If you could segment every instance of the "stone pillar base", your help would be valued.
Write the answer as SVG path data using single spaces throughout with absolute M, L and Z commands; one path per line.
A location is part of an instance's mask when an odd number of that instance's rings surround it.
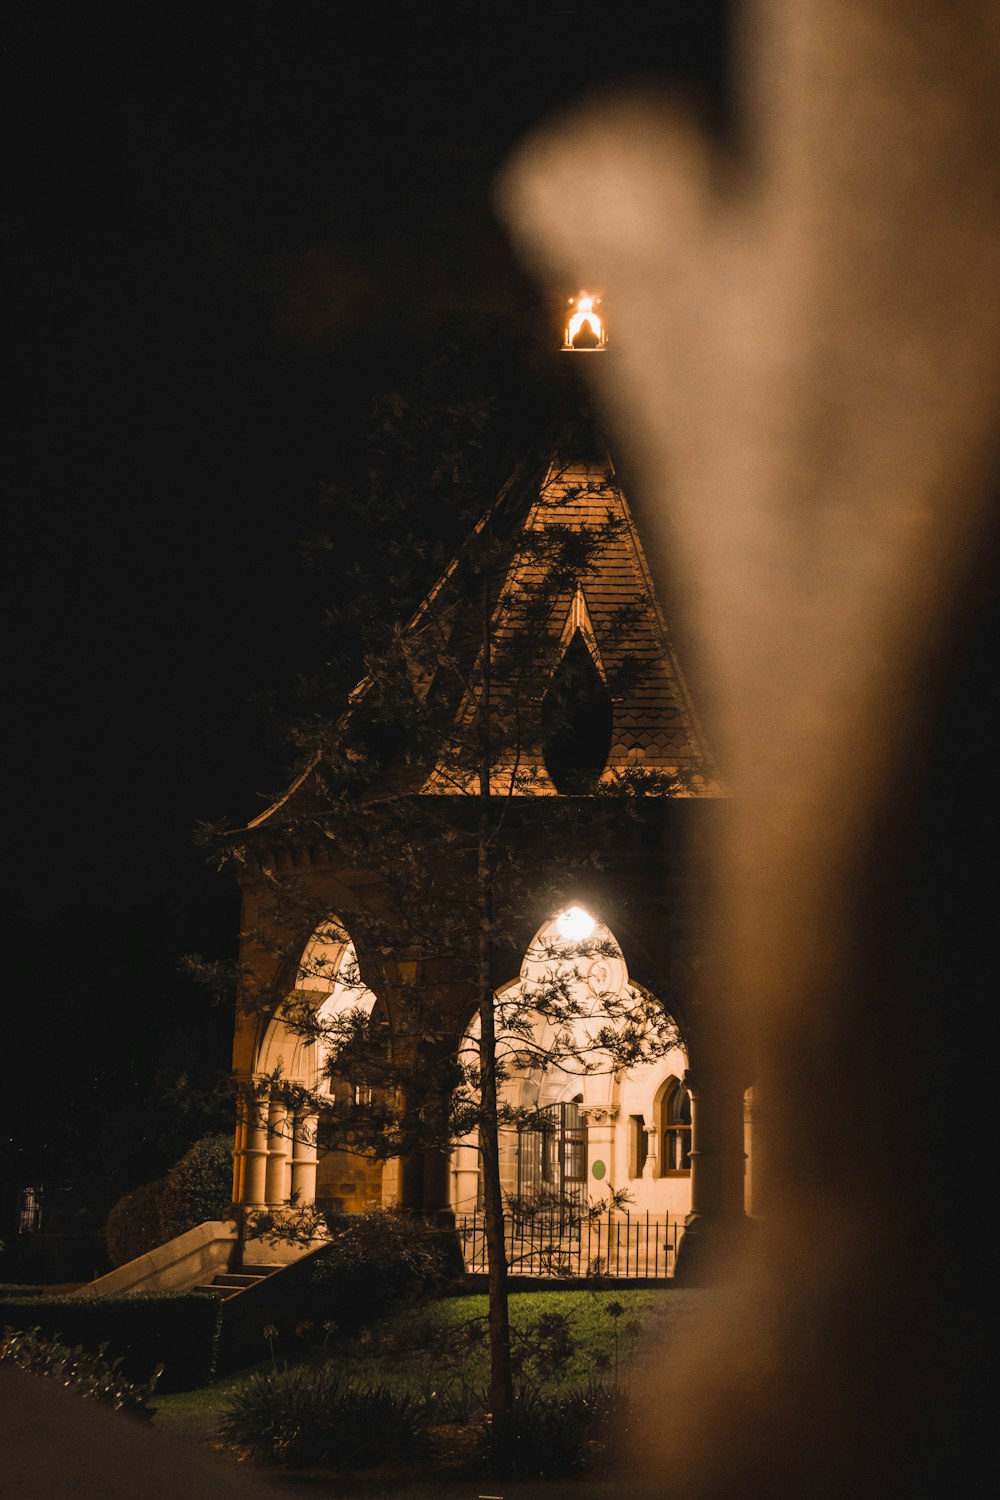
M 690 1214 L 685 1223 L 685 1232 L 678 1248 L 673 1277 L 674 1285 L 689 1287 L 711 1287 L 723 1285 L 730 1279 L 733 1261 L 744 1251 L 755 1229 L 754 1222 L 747 1218 L 718 1218 L 700 1214 Z

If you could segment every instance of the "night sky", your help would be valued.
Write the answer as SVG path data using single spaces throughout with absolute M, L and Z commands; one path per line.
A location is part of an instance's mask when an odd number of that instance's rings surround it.
M 625 79 L 679 86 L 717 111 L 725 97 L 726 16 L 723 4 L 676 0 L 659 8 L 544 4 L 511 13 L 448 4 L 414 10 L 317 4 L 114 8 L 15 3 L 8 29 L 4 82 L 13 164 L 7 208 L 10 471 L 6 490 L 7 766 L 5 891 L 7 1043 L 22 1081 L 6 1095 L 11 1121 L 0 1180 L 82 1172 L 80 1114 L 98 1123 L 103 1168 L 125 1184 L 158 1173 L 195 1128 L 170 1091 L 197 1040 L 204 1078 L 227 1067 L 231 1014 L 209 1004 L 177 967 L 183 953 L 232 956 L 238 924 L 237 894 L 191 837 L 199 819 L 245 821 L 281 783 L 285 764 L 256 699 L 283 694 L 324 660 L 323 601 L 337 579 L 304 572 L 300 544 L 313 523 L 318 488 L 363 463 L 360 438 L 374 394 L 412 381 L 451 325 L 475 310 L 526 322 L 526 345 L 556 334 L 553 289 L 536 288 L 517 264 L 490 207 L 490 184 L 517 140 L 559 107 Z M 155 1124 L 141 1126 L 143 1099 L 156 1095 Z

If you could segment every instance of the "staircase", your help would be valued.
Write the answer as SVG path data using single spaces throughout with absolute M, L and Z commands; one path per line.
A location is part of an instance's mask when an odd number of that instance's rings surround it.
M 212 1293 L 222 1300 L 227 1300 L 247 1289 L 258 1284 L 275 1272 L 285 1268 L 281 1265 L 248 1265 L 240 1272 L 217 1273 L 210 1282 L 197 1285 L 192 1290 Z

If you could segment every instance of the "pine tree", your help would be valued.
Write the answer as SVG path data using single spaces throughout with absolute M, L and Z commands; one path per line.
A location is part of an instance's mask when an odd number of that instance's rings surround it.
M 506 1101 L 503 1086 L 525 1060 L 573 1072 L 618 1071 L 677 1045 L 677 1029 L 658 1002 L 646 994 L 581 996 L 580 966 L 614 949 L 605 939 L 545 940 L 528 954 L 525 980 L 497 996 L 498 983 L 520 959 L 515 938 L 526 910 L 538 909 L 541 871 L 522 810 L 544 800 L 552 842 L 542 879 L 551 911 L 563 908 L 612 823 L 635 811 L 644 796 L 683 792 L 700 773 L 641 773 L 603 781 L 602 712 L 641 670 L 625 648 L 613 649 L 614 632 L 628 640 L 629 610 L 619 610 L 604 644 L 615 675 L 601 682 L 581 631 L 562 654 L 557 630 L 576 591 L 620 534 L 622 519 L 599 508 L 604 476 L 591 462 L 590 479 L 561 484 L 551 445 L 517 471 L 493 506 L 477 516 L 457 557 L 430 589 L 406 626 L 393 628 L 365 654 L 365 675 L 338 716 L 317 713 L 297 728 L 301 776 L 269 831 L 292 848 L 322 845 L 342 867 L 366 872 L 363 901 L 331 918 L 294 879 L 271 872 L 268 921 L 256 940 L 294 920 L 326 936 L 328 949 L 355 939 L 359 952 L 392 955 L 393 980 L 377 986 L 355 961 L 336 970 L 339 985 L 356 991 L 359 1004 L 325 1020 L 306 1000 L 288 1002 L 245 981 L 244 993 L 268 1015 L 281 1000 L 284 1023 L 318 1044 L 326 1058 L 325 1088 L 305 1101 L 301 1085 L 273 1077 L 269 1094 L 316 1113 L 324 1141 L 417 1169 L 423 1150 L 445 1148 L 474 1131 L 479 1145 L 489 1278 L 490 1402 L 499 1447 L 507 1442 L 513 1402 L 500 1155 L 500 1131 L 529 1123 L 532 1111 Z M 428 494 L 449 490 L 453 513 L 481 504 L 481 407 L 471 404 L 447 413 L 450 423 L 472 427 L 428 480 Z M 385 527 L 399 519 L 384 466 L 372 475 L 375 506 Z M 414 542 L 401 527 L 389 550 L 402 567 L 430 545 Z M 246 840 L 228 840 L 231 859 L 249 858 Z M 331 982 L 321 944 L 313 979 Z M 457 1015 L 478 1017 L 463 1038 L 455 1033 Z M 380 994 L 376 1010 L 362 1003 L 370 983 Z M 353 600 L 368 596 L 356 573 Z

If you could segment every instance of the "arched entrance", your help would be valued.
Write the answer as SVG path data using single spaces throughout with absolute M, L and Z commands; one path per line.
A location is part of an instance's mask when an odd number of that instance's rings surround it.
M 269 1021 L 258 1049 L 252 1088 L 243 1102 L 237 1146 L 237 1201 L 249 1206 L 305 1208 L 314 1205 L 324 1210 L 353 1212 L 384 1198 L 383 1168 L 367 1152 L 327 1148 L 328 1136 L 312 1099 L 316 1096 L 334 1108 L 355 1088 L 347 1077 L 329 1072 L 331 1041 L 341 1039 L 354 1027 L 370 1024 L 379 1002 L 361 979 L 354 945 L 340 923 L 332 917 L 314 932 L 300 957 L 295 985 Z
M 636 1016 L 665 1015 L 653 997 L 630 979 L 624 955 L 610 928 L 589 918 L 590 929 L 575 929 L 564 911 L 544 922 L 527 950 L 518 978 L 496 993 L 497 1057 L 504 1077 L 501 1086 L 500 1174 L 508 1218 L 536 1228 L 543 1221 L 548 1238 L 575 1235 L 597 1204 L 618 1218 L 639 1218 L 677 1227 L 669 1233 L 671 1254 L 690 1205 L 690 1164 L 685 1150 L 682 1167 L 660 1168 L 665 1137 L 664 1110 L 690 1122 L 690 1103 L 682 1081 L 688 1064 L 680 1039 L 653 1035 L 628 1066 L 618 1067 L 599 1041 L 608 1016 L 634 1009 Z M 478 1139 L 473 1131 L 457 1144 L 451 1158 L 451 1205 L 459 1221 L 477 1217 L 483 1204 Z M 461 1056 L 467 1066 L 478 1066 L 479 1024 L 475 1015 L 466 1031 Z M 557 991 L 558 1008 L 546 1001 Z M 565 1030 L 572 1030 L 572 1044 L 566 1044 Z

